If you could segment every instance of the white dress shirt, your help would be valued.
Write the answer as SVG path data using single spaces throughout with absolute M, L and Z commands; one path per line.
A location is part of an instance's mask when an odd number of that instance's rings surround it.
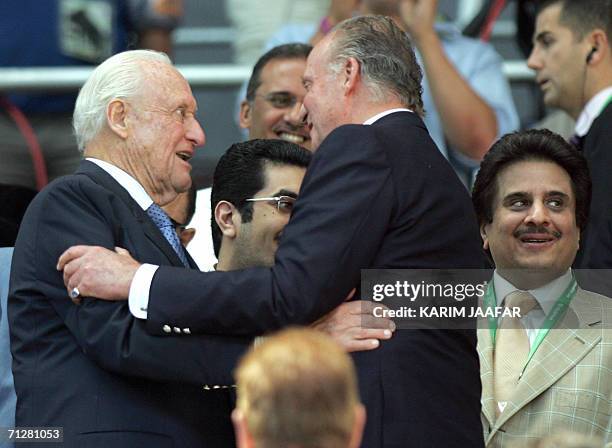
M 381 112 L 366 120 L 363 124 L 366 125 L 370 125 L 374 123 L 380 119 L 390 114 L 397 112 L 412 112 L 412 110 L 405 108 L 395 108 L 393 109 L 389 109 L 385 111 Z
M 575 132 L 579 137 L 584 137 L 588 132 L 593 122 L 600 114 L 612 96 L 612 86 L 609 86 L 601 91 L 591 98 L 582 111 L 576 123 Z
M 520 318 L 521 323 L 525 327 L 531 348 L 536 338 L 540 328 L 542 328 L 545 319 L 561 295 L 569 285 L 572 279 L 571 269 L 568 269 L 563 275 L 555 279 L 551 282 L 541 287 L 528 291 L 536 300 L 539 306 Z M 515 287 L 498 273 L 496 269 L 494 273 L 494 283 L 497 306 L 501 306 L 504 299 L 507 295 L 520 289 Z

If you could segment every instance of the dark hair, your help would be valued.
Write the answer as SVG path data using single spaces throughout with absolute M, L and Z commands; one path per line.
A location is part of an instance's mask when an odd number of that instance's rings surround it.
M 346 20 L 338 24 L 334 29 L 337 34 L 334 38 L 333 46 L 330 55 L 330 62 L 333 70 L 337 72 L 341 69 L 340 65 L 349 58 L 355 58 L 360 64 L 361 76 L 376 96 L 392 94 L 403 104 L 419 115 L 423 115 L 422 88 L 421 84 L 422 72 L 416 58 L 410 37 L 395 24 L 389 17 L 367 15 Z
M 576 221 L 579 228 L 583 231 L 587 223 L 589 213 L 592 187 L 587 163 L 582 154 L 560 136 L 546 129 L 513 132 L 505 135 L 497 141 L 493 145 L 482 161 L 472 192 L 472 201 L 480 224 L 492 223 L 494 204 L 498 193 L 497 177 L 506 168 L 515 163 L 525 161 L 549 161 L 555 163 L 566 171 L 570 178 L 576 204 Z
M 612 40 L 612 0 L 543 0 L 538 5 L 538 15 L 544 9 L 557 4 L 561 5 L 560 23 L 572 30 L 578 40 L 582 39 L 584 36 L 595 28 L 599 28 L 604 30 L 609 40 Z
M 242 222 L 250 222 L 252 218 L 252 203 L 245 200 L 252 197 L 265 187 L 264 167 L 266 163 L 281 165 L 289 165 L 307 168 L 311 158 L 311 153 L 298 145 L 281 140 L 271 139 L 255 139 L 232 145 L 220 159 L 216 167 L 213 179 L 211 198 L 211 226 L 213 243 L 215 254 L 218 258 L 221 242 L 221 231 L 215 220 L 214 211 L 219 201 L 227 201 L 234 205 L 241 214 Z
M 309 44 L 297 43 L 291 43 L 289 44 L 280 45 L 271 49 L 259 58 L 255 65 L 247 86 L 246 100 L 250 102 L 254 100 L 257 90 L 261 84 L 261 72 L 268 63 L 274 60 L 299 59 L 307 59 L 313 47 Z

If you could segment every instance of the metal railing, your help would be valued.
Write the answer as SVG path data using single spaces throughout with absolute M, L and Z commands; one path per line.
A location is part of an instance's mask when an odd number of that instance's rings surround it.
M 41 67 L 37 68 L 0 68 L 0 91 L 60 91 L 75 90 L 81 87 L 93 69 L 92 67 Z M 252 68 L 248 66 L 242 66 L 227 64 L 217 65 L 177 65 L 178 69 L 185 77 L 193 88 L 204 87 L 233 87 L 240 86 L 250 76 Z M 511 82 L 529 81 L 534 78 L 533 72 L 527 67 L 524 61 L 505 61 L 503 65 L 504 73 Z

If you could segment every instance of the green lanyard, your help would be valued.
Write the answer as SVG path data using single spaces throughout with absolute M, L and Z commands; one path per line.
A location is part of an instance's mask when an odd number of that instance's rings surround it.
M 607 100 L 602 107 L 599 112 L 598 115 L 599 116 L 603 111 L 612 101 L 612 95 L 610 95 Z
M 532 345 L 525 365 L 527 365 L 546 336 L 551 328 L 555 325 L 567 309 L 577 290 L 577 284 L 572 272 L 572 278 L 569 285 L 564 291 L 556 302 L 551 310 L 545 318 L 542 327 L 539 331 L 533 344 Z M 492 279 L 488 286 L 483 300 L 484 304 L 487 309 L 494 309 L 497 305 L 494 284 Z M 491 316 L 492 313 L 488 313 L 488 322 L 492 340 L 493 346 L 495 345 L 495 341 L 497 328 L 497 319 Z

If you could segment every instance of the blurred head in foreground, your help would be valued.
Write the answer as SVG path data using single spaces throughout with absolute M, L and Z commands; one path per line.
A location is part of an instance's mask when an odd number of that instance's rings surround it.
M 269 337 L 252 348 L 241 361 L 236 371 L 237 391 L 237 406 L 232 415 L 236 432 L 238 448 L 289 448 L 351 448 L 359 446 L 365 420 L 365 411 L 358 398 L 355 370 L 350 357 L 327 336 L 314 330 L 294 328 L 286 330 Z

